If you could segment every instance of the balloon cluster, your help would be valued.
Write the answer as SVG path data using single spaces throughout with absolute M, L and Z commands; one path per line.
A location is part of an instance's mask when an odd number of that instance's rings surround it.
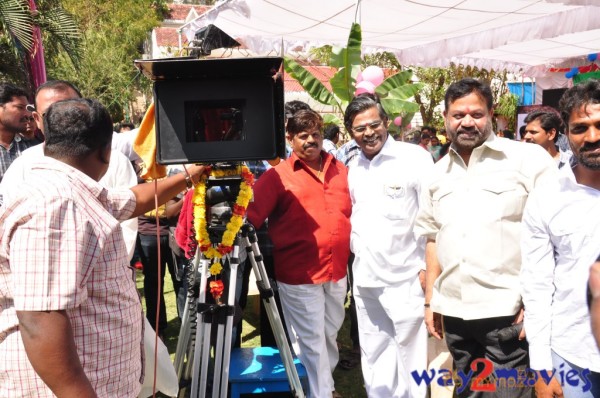
M 356 83 L 354 96 L 364 93 L 374 93 L 377 86 L 383 82 L 384 78 L 384 73 L 381 67 L 375 66 L 369 66 L 357 75 Z
M 384 74 L 383 69 L 377 66 L 369 66 L 357 75 L 355 90 L 354 96 L 365 93 L 375 93 L 375 89 L 383 82 L 385 78 Z M 402 116 L 396 116 L 393 121 L 394 125 L 400 127 L 402 124 Z

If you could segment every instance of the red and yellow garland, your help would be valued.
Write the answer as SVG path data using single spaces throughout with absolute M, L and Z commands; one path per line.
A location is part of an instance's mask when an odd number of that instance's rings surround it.
M 193 206 L 195 237 L 198 243 L 200 250 L 206 258 L 213 262 L 210 268 L 210 273 L 216 279 L 209 283 L 209 290 L 217 302 L 222 295 L 224 287 L 222 280 L 216 278 L 222 271 L 222 264 L 218 260 L 232 251 L 235 238 L 240 229 L 243 224 L 246 213 L 247 207 L 252 197 L 252 187 L 254 183 L 254 177 L 247 166 L 243 165 L 227 170 L 213 170 L 209 167 L 207 167 L 199 182 L 195 187 L 192 200 Z M 206 182 L 210 176 L 217 178 L 232 176 L 241 176 L 242 180 L 240 184 L 240 189 L 236 202 L 233 206 L 231 218 L 227 224 L 220 243 L 215 248 L 213 242 L 211 242 L 207 227 L 206 212 Z

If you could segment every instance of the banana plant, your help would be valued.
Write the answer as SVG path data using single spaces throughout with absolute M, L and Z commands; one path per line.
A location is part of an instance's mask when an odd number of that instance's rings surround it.
M 331 91 L 317 78 L 295 60 L 289 57 L 284 58 L 284 68 L 287 73 L 296 80 L 312 98 L 323 104 L 331 106 L 340 114 L 344 113 L 347 106 L 354 96 L 357 77 L 361 70 L 361 50 L 362 36 L 360 24 L 354 23 L 351 28 L 346 47 L 333 47 L 329 66 L 339 69 L 330 80 Z M 417 104 L 409 100 L 423 87 L 421 83 L 411 83 L 412 74 L 411 70 L 404 70 L 387 78 L 375 89 L 375 93 L 380 97 L 382 106 L 392 121 L 398 116 L 402 116 L 402 124 L 398 126 L 391 124 L 389 129 L 395 130 L 408 125 L 414 114 L 419 109 Z M 338 117 L 332 114 L 327 114 L 324 118 L 325 123 L 331 123 L 342 124 Z

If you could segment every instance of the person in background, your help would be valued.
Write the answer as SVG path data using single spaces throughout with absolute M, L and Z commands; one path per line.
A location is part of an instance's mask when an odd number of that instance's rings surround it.
M 510 140 L 514 140 L 515 138 L 514 133 L 512 130 L 508 129 L 504 129 L 503 131 L 502 129 L 502 133 L 501 137 L 506 138 Z
M 524 120 L 525 126 L 523 136 L 523 140 L 528 143 L 533 143 L 542 146 L 556 162 L 558 168 L 562 168 L 565 164 L 569 164 L 571 156 L 571 151 L 566 152 L 559 149 L 556 144 L 560 135 L 562 134 L 562 122 L 558 113 L 550 110 L 540 110 L 529 113 Z
M 567 90 L 559 102 L 560 113 L 576 164 L 572 166 L 568 164 L 559 170 L 558 178 L 549 184 L 535 189 L 530 196 L 525 207 L 521 242 L 523 261 L 521 280 L 525 310 L 525 320 L 524 324 L 531 359 L 530 368 L 538 372 L 546 371 L 551 375 L 554 368 L 569 375 L 566 383 L 557 374 L 548 381 L 539 376 L 535 385 L 536 396 L 542 398 L 559 396 L 585 398 L 600 397 L 600 352 L 597 348 L 591 328 L 585 287 L 588 281 L 589 268 L 600 252 L 600 147 L 600 81 L 590 79 Z M 584 386 L 591 384 L 591 390 L 585 391 Z
M 430 143 L 428 149 L 434 161 L 435 162 L 436 162 L 440 159 L 442 146 L 439 141 L 438 136 L 432 136 L 430 140 Z
M 456 370 L 468 374 L 474 361 L 480 358 L 488 358 L 496 369 L 514 369 L 524 372 L 529 363 L 527 342 L 516 338 L 501 342 L 498 331 L 522 322 L 523 315 L 519 277 L 521 254 L 519 247 L 523 209 L 528 195 L 535 187 L 555 178 L 557 170 L 550 156 L 539 146 L 524 144 L 496 136 L 492 129 L 493 106 L 492 92 L 488 84 L 472 79 L 463 79 L 450 85 L 445 95 L 444 112 L 445 127 L 452 143 L 448 154 L 435 164 L 428 183 L 424 186 L 421 205 L 414 233 L 426 238 L 426 273 L 425 318 L 428 330 L 435 338 L 441 339 L 443 331 Z M 531 387 L 513 388 L 499 385 L 497 393 L 504 397 L 531 397 Z M 481 397 L 484 393 L 466 388 L 458 393 L 458 397 Z
M 121 122 L 119 125 L 119 133 L 123 133 L 125 132 L 132 131 L 134 128 L 135 130 L 135 125 L 133 123 L 129 122 Z
M 27 92 L 21 88 L 6 82 L 0 82 L 0 181 L 2 181 L 4 175 L 9 167 L 32 143 L 22 137 L 20 133 L 24 132 L 30 120 L 30 113 L 26 108 L 28 104 L 27 96 Z
M 428 151 L 429 151 L 429 147 L 431 139 L 431 137 L 426 131 L 425 133 L 422 131 L 420 135 L 419 141 L 418 145 L 422 148 Z M 428 131 L 429 130 L 425 129 L 423 130 Z
M 337 145 L 339 141 L 339 137 L 340 131 L 339 126 L 334 124 L 330 124 L 325 126 L 324 133 L 323 146 L 323 150 L 335 156 L 337 151 Z
M 36 123 L 32 113 L 35 108 L 29 103 L 26 108 L 28 110 L 29 114 L 26 125 L 25 126 L 25 130 L 21 132 L 22 137 L 26 140 L 30 142 L 32 146 L 39 144 L 43 142 L 43 136 L 40 132 L 39 134 Z
M 157 221 L 157 210 L 153 209 L 138 218 L 138 237 L 136 245 L 136 251 L 140 258 L 144 279 L 144 298 L 146 305 L 146 318 L 156 331 L 161 339 L 165 341 L 167 325 L 167 317 L 164 293 L 164 278 L 168 268 L 176 299 L 181 287 L 181 281 L 177 279 L 176 262 L 169 243 L 170 226 L 176 224 L 183 202 L 174 197 L 158 208 L 158 225 Z M 159 240 L 157 243 L 157 227 L 159 231 Z M 161 289 L 158 293 L 159 279 Z M 160 258 L 158 257 L 159 251 L 160 244 Z

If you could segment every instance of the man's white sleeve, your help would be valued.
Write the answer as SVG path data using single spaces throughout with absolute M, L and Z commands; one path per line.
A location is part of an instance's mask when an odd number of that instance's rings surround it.
M 555 269 L 554 252 L 546 224 L 543 219 L 542 208 L 540 201 L 543 197 L 541 190 L 537 189 L 532 192 L 525 207 L 522 223 L 521 247 L 522 251 L 521 285 L 525 314 L 524 325 L 529 346 L 531 368 L 535 370 L 552 370 L 552 362 L 550 341 L 551 337 L 551 307 L 554 290 L 554 273 Z

